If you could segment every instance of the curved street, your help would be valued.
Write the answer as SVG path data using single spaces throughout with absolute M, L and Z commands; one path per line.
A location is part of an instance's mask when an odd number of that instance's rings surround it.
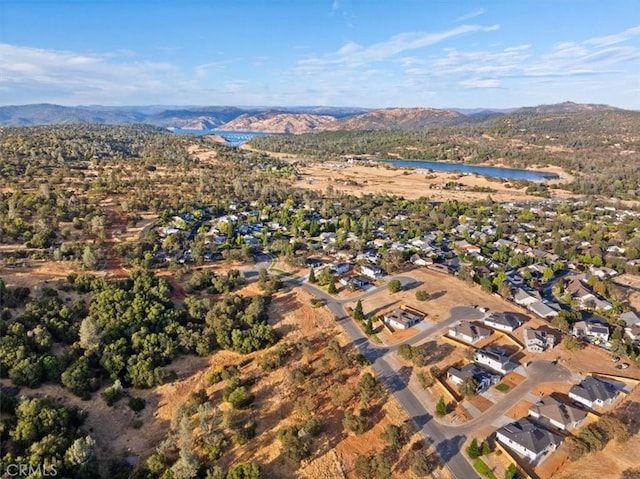
M 323 301 L 361 353 L 368 359 L 382 382 L 399 402 L 425 438 L 426 442 L 432 446 L 446 466 L 457 479 L 480 478 L 463 452 L 463 446 L 467 439 L 467 435 L 478 429 L 491 424 L 514 406 L 536 386 L 545 382 L 565 381 L 571 378 L 570 372 L 562 366 L 546 361 L 533 362 L 527 369 L 527 378 L 500 401 L 480 416 L 462 424 L 443 424 L 433 417 L 423 403 L 409 386 L 409 379 L 392 367 L 389 355 L 396 351 L 400 345 L 386 346 L 372 343 L 362 330 L 344 309 L 344 305 L 375 294 L 385 286 L 380 286 L 355 297 L 347 299 L 338 299 L 319 288 L 307 282 L 305 277 L 282 278 L 288 287 L 299 287 Z M 452 309 L 448 318 L 425 329 L 408 340 L 403 344 L 416 344 L 427 338 L 439 335 L 451 325 L 462 319 L 482 319 L 485 315 L 473 307 L 458 306 Z M 418 283 L 413 278 L 406 276 L 396 276 L 391 278 L 400 280 L 404 288 L 411 287 Z M 254 266 L 254 271 L 258 266 L 268 268 L 272 259 L 267 255 L 263 255 Z

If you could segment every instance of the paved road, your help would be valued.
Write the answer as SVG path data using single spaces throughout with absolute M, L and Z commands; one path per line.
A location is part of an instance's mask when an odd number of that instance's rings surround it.
M 316 297 L 323 300 L 330 311 L 338 318 L 341 325 L 359 350 L 371 363 L 377 375 L 389 391 L 393 394 L 422 433 L 428 443 L 435 449 L 442 461 L 457 479 L 473 479 L 479 477 L 462 452 L 462 447 L 466 439 L 464 435 L 443 426 L 436 421 L 408 386 L 408 377 L 404 378 L 389 365 L 385 356 L 395 350 L 398 346 L 387 347 L 373 344 L 346 312 L 343 305 L 374 294 L 380 288 L 364 293 L 360 296 L 346 300 L 339 300 L 311 284 L 304 282 L 304 278 L 293 278 L 285 280 L 286 285 L 300 287 Z M 420 333 L 421 339 L 434 334 L 462 317 L 469 317 L 468 314 L 479 314 L 472 308 L 455 308 L 452 317 Z M 406 287 L 416 282 L 413 278 L 404 277 L 395 277 Z
M 283 280 L 287 286 L 301 288 L 324 302 L 359 350 L 371 363 L 378 376 L 390 392 L 394 395 L 421 432 L 427 441 L 435 450 L 456 479 L 472 479 L 480 477 L 470 464 L 463 452 L 466 435 L 497 420 L 507 411 L 517 404 L 531 389 L 544 382 L 569 380 L 571 375 L 566 368 L 546 361 L 533 362 L 527 370 L 527 379 L 517 386 L 501 401 L 497 403 L 479 417 L 460 425 L 451 425 L 439 423 L 428 411 L 421 400 L 413 392 L 408 385 L 410 374 L 404 374 L 403 367 L 396 371 L 390 364 L 388 355 L 396 350 L 400 345 L 382 346 L 373 344 L 351 317 L 345 312 L 344 305 L 376 294 L 384 285 L 350 299 L 338 299 L 315 286 L 306 282 L 304 278 L 288 278 Z M 460 306 L 452 308 L 450 317 L 425 329 L 406 342 L 408 344 L 415 344 L 429 337 L 437 335 L 454 323 L 462 319 L 482 319 L 485 314 L 471 307 Z M 246 271 L 255 274 L 260 268 L 269 266 L 271 258 L 267 255 L 257 258 L 257 263 Z M 405 289 L 410 288 L 416 284 L 414 278 L 399 276 L 392 279 L 399 279 Z

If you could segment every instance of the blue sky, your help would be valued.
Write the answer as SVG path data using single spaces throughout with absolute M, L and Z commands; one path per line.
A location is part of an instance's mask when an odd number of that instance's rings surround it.
M 151 104 L 269 106 L 319 105 L 377 107 L 490 107 L 501 108 L 559 102 L 605 103 L 624 108 L 640 109 L 640 8 L 637 0 L 505 0 L 499 1 L 437 0 L 0 0 L 0 105 L 46 102 L 68 105 L 147 105 Z

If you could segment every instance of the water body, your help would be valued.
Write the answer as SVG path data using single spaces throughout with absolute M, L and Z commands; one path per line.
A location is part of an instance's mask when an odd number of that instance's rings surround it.
M 202 130 L 180 129 L 173 129 L 172 132 L 176 134 L 182 134 L 198 136 L 215 135 L 222 137 L 232 146 L 236 146 L 236 147 L 248 142 L 252 138 L 256 136 L 264 136 L 271 133 L 259 132 L 224 131 L 222 130 Z
M 541 182 L 550 180 L 559 179 L 559 175 L 555 173 L 540 171 L 536 171 L 477 165 L 457 163 L 450 163 L 427 161 L 395 160 L 382 160 L 386 163 L 401 167 L 405 167 L 427 169 L 435 171 L 450 172 L 456 172 L 470 174 L 478 174 L 498 178 L 524 180 Z

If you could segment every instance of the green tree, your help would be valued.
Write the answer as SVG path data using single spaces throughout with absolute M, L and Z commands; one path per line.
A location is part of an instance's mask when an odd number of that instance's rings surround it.
M 447 413 L 447 409 L 446 404 L 442 395 L 436 405 L 436 414 L 441 417 L 444 417 Z
M 226 479 L 261 479 L 262 477 L 258 464 L 254 462 L 250 462 L 252 463 L 247 463 L 235 465 L 230 468 L 227 474 Z
M 518 471 L 516 467 L 512 462 L 508 467 L 505 472 L 505 479 L 517 479 L 518 475 Z
M 368 335 L 370 335 L 374 334 L 373 321 L 371 317 L 368 317 L 366 323 L 365 329 L 365 333 Z
M 468 396 L 472 396 L 477 394 L 478 382 L 472 377 L 468 377 L 463 379 L 459 386 L 459 391 L 461 395 L 466 397 Z
M 390 280 L 387 285 L 387 287 L 388 291 L 392 293 L 396 293 L 402 290 L 402 286 L 401 282 L 397 279 L 393 279 L 395 280 Z
M 418 290 L 417 292 L 416 290 L 415 296 L 418 301 L 428 301 L 430 298 L 430 294 L 425 290 Z
M 358 300 L 353 310 L 352 314 L 354 319 L 359 320 L 363 320 L 364 318 L 363 308 L 361 300 Z
M 466 447 L 466 451 L 468 455 L 471 459 L 475 459 L 479 457 L 481 453 L 478 442 L 476 438 L 473 438 L 471 442 L 467 448 Z
M 310 268 L 310 270 L 308 278 L 309 283 L 315 284 L 318 281 L 315 275 L 315 273 L 314 268 Z
M 328 285 L 327 290 L 328 293 L 333 295 L 337 294 L 337 290 L 335 284 L 334 280 L 330 281 Z

